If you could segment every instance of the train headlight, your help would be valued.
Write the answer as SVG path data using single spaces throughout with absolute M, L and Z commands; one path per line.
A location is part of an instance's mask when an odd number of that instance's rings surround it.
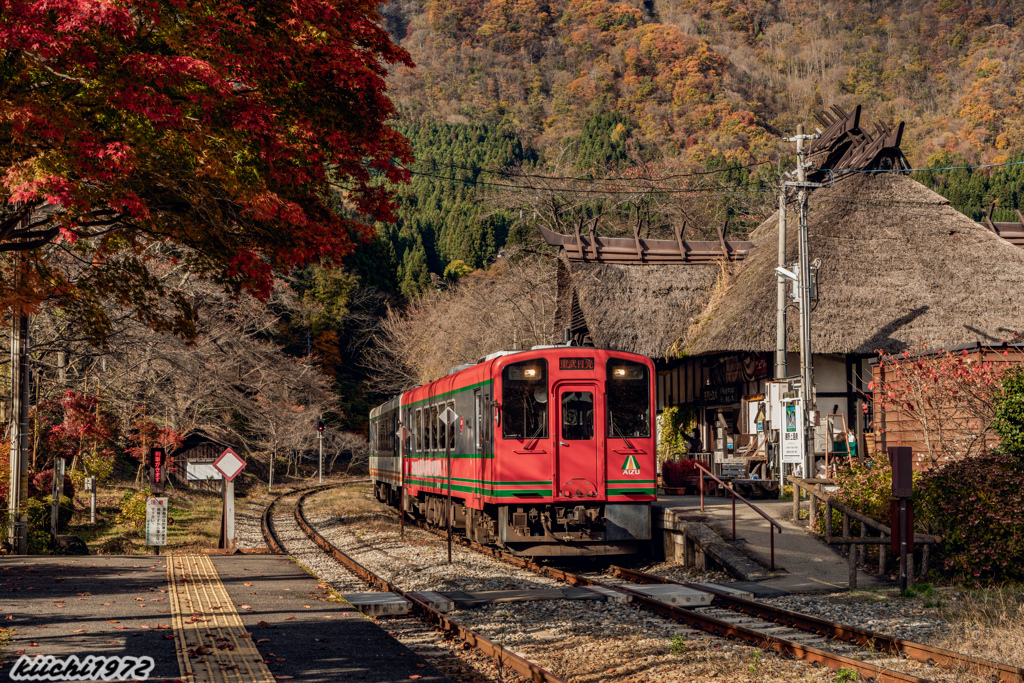
M 524 370 L 524 376 L 527 378 L 531 378 L 531 379 L 536 377 L 536 369 L 532 368 L 528 368 Z

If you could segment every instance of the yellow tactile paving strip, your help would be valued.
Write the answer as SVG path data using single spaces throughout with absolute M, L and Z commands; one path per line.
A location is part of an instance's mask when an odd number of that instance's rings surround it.
M 275 678 L 266 666 L 224 587 L 210 558 L 202 555 L 177 555 L 168 558 L 167 565 L 172 624 L 176 636 L 175 643 L 181 678 L 188 683 L 274 683 Z

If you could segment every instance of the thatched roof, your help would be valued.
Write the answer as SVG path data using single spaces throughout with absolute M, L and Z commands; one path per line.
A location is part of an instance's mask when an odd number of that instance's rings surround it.
M 1024 289 L 1024 251 L 950 207 L 947 200 L 906 176 L 890 174 L 863 174 L 811 193 L 809 217 L 811 259 L 822 259 L 817 281 L 819 300 L 812 314 L 812 352 L 873 354 L 879 349 L 892 353 L 924 344 L 947 347 L 977 341 L 996 342 L 1024 329 L 1021 293 Z M 746 260 L 735 267 L 730 283 L 688 334 L 682 351 L 692 354 L 735 351 L 771 351 L 775 348 L 777 243 L 778 215 L 766 220 L 751 236 L 756 245 Z M 789 211 L 787 230 L 789 262 L 797 261 L 797 216 Z M 798 344 L 797 317 L 790 308 L 788 346 L 794 351 Z
M 574 335 L 586 335 L 598 347 L 619 349 L 659 358 L 670 354 L 669 349 L 681 339 L 692 322 L 706 306 L 720 276 L 721 268 L 717 265 L 623 265 L 570 262 L 564 256 L 559 260 L 558 283 L 558 311 L 556 315 L 559 326 L 572 328 Z

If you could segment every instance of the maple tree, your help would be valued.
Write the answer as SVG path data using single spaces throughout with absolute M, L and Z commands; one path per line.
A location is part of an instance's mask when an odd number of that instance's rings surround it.
M 404 182 L 409 154 L 405 139 L 386 125 L 394 110 L 384 88 L 388 65 L 412 63 L 380 27 L 376 0 L 159 2 L 86 0 L 4 0 L 0 5 L 0 284 L 0 304 L 29 311 L 45 298 L 62 298 L 66 304 L 105 299 L 129 304 L 149 324 L 186 331 L 190 311 L 186 298 L 166 289 L 150 269 L 154 262 L 210 277 L 231 291 L 268 296 L 273 272 L 316 261 L 335 263 L 371 234 L 373 221 L 391 218 L 391 198 L 382 181 Z M 173 316 L 151 305 L 166 294 L 175 304 Z M 81 265 L 73 279 L 55 260 Z

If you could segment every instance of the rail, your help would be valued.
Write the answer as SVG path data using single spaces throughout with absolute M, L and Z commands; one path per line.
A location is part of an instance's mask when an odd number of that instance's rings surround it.
M 857 562 L 865 563 L 869 546 L 878 546 L 879 552 L 878 576 L 887 575 L 888 565 L 887 548 L 891 541 L 891 528 L 848 507 L 823 491 L 822 487 L 835 484 L 834 480 L 818 478 L 803 479 L 790 475 L 787 479 L 793 486 L 793 522 L 800 519 L 802 491 L 808 494 L 808 521 L 809 530 L 829 545 L 848 545 L 849 583 L 851 591 L 857 587 Z M 929 571 L 930 547 L 942 541 L 941 537 L 914 532 L 914 545 L 921 548 L 920 573 L 923 577 Z M 842 513 L 842 536 L 833 536 L 833 510 Z M 819 504 L 824 507 L 824 534 L 817 534 L 813 529 L 817 521 Z M 914 558 L 911 558 L 907 585 L 913 587 L 915 578 Z M 860 523 L 859 537 L 851 535 L 851 520 Z M 875 536 L 869 535 L 869 530 L 877 532 Z
M 736 541 L 736 499 L 740 500 L 769 523 L 770 535 L 770 569 L 775 571 L 774 534 L 776 529 L 782 534 L 782 526 L 737 492 L 730 486 L 716 476 L 708 469 L 698 462 L 695 462 L 696 467 L 721 486 L 732 495 L 732 539 Z M 700 486 L 701 511 L 705 511 L 703 480 Z

